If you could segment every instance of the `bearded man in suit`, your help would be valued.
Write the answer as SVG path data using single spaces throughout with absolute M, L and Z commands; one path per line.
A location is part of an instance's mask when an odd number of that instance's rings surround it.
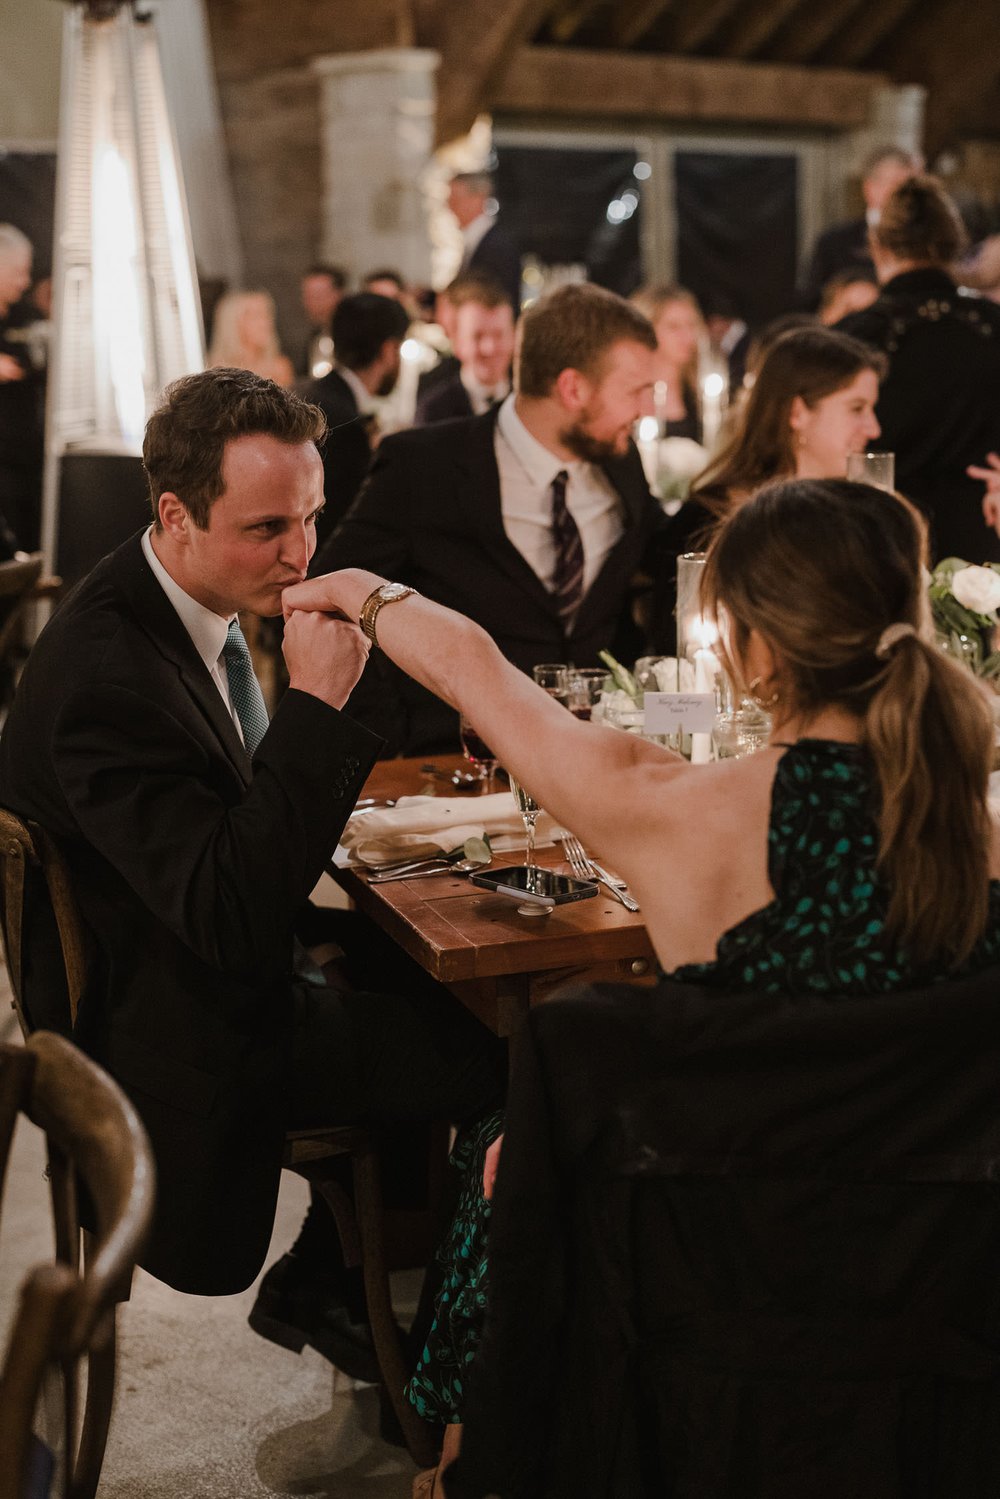
M 378 738 L 341 712 L 368 652 L 359 626 L 313 614 L 288 619 L 283 647 L 291 684 L 269 722 L 239 623 L 238 612 L 279 613 L 285 587 L 305 579 L 322 503 L 322 412 L 246 370 L 214 369 L 175 381 L 147 425 L 144 452 L 154 523 L 100 562 L 58 609 L 31 652 L 0 742 L 0 803 L 46 828 L 64 850 L 92 956 L 73 1038 L 122 1084 L 146 1125 L 157 1163 L 157 1208 L 143 1266 L 178 1290 L 205 1295 L 238 1293 L 256 1277 L 269 1243 L 286 1129 L 310 1125 L 470 1116 L 498 1097 L 493 1039 L 440 990 L 378 995 L 329 988 L 294 939 L 309 915 L 308 897 L 333 851 L 379 748 Z M 372 1361 L 343 1287 L 327 1282 L 322 1300 L 272 1296 L 267 1334 L 292 1347 L 309 1341 L 342 1367 L 361 1376 Z M 27 912 L 25 974 L 33 1026 L 67 1027 L 48 976 L 56 954 L 51 910 L 39 900 Z
M 672 568 L 667 521 L 647 485 L 631 433 L 636 418 L 651 412 L 655 332 L 642 313 L 616 295 L 591 284 L 561 286 L 527 311 L 522 320 L 515 392 L 490 413 L 395 434 L 382 442 L 366 483 L 348 515 L 318 555 L 314 572 L 359 566 L 400 581 L 476 620 L 492 635 L 508 658 L 528 673 L 539 662 L 562 661 L 594 666 L 603 647 L 624 659 L 669 645 Z M 423 754 L 451 749 L 458 744 L 455 712 L 377 656 L 351 696 L 350 713 L 385 736 L 389 753 Z M 634 622 L 637 587 L 645 587 L 648 605 L 644 630 Z

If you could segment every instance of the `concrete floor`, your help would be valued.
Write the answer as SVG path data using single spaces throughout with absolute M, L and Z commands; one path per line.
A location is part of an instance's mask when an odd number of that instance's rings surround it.
M 406 1453 L 379 1440 L 375 1389 L 355 1386 L 309 1349 L 296 1356 L 257 1337 L 245 1323 L 255 1289 L 233 1298 L 185 1297 L 138 1271 L 131 1301 L 120 1309 L 118 1396 L 98 1499 L 264 1499 L 276 1495 L 347 1499 L 406 1499 L 415 1470 Z M 22 1120 L 9 1169 L 0 1221 L 0 1344 L 3 1348 L 17 1288 L 29 1267 L 52 1256 L 41 1135 Z M 284 1174 L 269 1262 L 292 1242 L 305 1209 L 306 1184 Z M 0 1041 L 16 1041 L 17 1031 L 3 973 L 0 977 Z M 394 1292 L 400 1311 L 413 1306 L 418 1276 L 398 1276 Z

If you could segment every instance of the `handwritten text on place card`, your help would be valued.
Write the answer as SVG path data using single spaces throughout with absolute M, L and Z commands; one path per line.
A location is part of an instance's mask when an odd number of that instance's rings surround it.
M 716 698 L 714 693 L 682 693 L 646 691 L 644 695 L 645 719 L 644 732 L 648 734 L 695 733 L 712 733 L 716 712 Z

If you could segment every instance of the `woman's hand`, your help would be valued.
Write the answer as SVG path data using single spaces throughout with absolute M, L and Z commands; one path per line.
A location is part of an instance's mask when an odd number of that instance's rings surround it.
M 1000 535 L 1000 455 L 991 451 L 987 456 L 986 463 L 990 466 L 984 467 L 969 465 L 966 470 L 968 476 L 982 481 L 986 486 L 986 492 L 982 502 L 985 521 Z
M 387 581 L 378 575 L 359 569 L 345 569 L 288 586 L 282 593 L 282 608 L 285 621 L 295 610 L 335 615 L 356 623 L 359 618 L 361 609 L 369 595 Z
M 503 1132 L 489 1146 L 485 1156 L 483 1178 L 483 1196 L 488 1201 L 492 1200 L 503 1140 Z

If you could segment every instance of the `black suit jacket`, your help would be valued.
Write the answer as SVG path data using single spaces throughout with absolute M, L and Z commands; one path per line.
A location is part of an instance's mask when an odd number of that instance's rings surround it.
M 352 510 L 324 548 L 316 569 L 321 572 L 351 566 L 367 568 L 416 587 L 421 593 L 476 620 L 492 636 L 506 656 L 528 674 L 539 661 L 570 661 L 580 666 L 595 665 L 603 647 L 629 662 L 646 647 L 658 649 L 670 632 L 669 558 L 665 551 L 666 519 L 648 489 L 636 449 L 606 465 L 605 471 L 621 498 L 624 530 L 583 601 L 568 637 L 551 595 L 504 532 L 499 480 L 494 447 L 496 413 L 419 428 L 387 438 L 380 446 L 370 474 Z M 347 710 L 388 739 L 387 753 L 417 754 L 457 747 L 457 718 L 453 711 L 374 652 Z M 633 580 L 641 571 L 653 579 L 653 624 L 647 641 L 632 623 Z
M 203 1294 L 231 1294 L 251 1283 L 266 1253 L 278 1183 L 289 1082 L 287 1072 L 293 1005 L 292 951 L 294 923 L 332 851 L 378 749 L 375 737 L 315 697 L 287 691 L 251 764 L 220 694 L 148 564 L 137 536 L 101 562 L 60 607 L 31 653 L 0 742 L 0 802 L 49 829 L 64 848 L 93 954 L 90 981 L 81 1003 L 75 1039 L 118 1079 L 137 1107 L 152 1140 L 158 1174 L 157 1216 L 143 1264 L 177 1289 Z M 25 991 L 39 994 L 52 958 L 50 914 L 39 904 L 29 916 Z M 32 1024 L 62 1026 L 62 1015 L 32 1012 Z
M 467 261 L 463 266 L 463 270 L 489 276 L 499 284 L 510 298 L 516 317 L 520 309 L 521 293 L 521 255 L 515 243 L 500 224 L 495 223 L 483 236 Z
M 415 414 L 414 424 L 418 426 L 459 418 L 469 417 L 474 414 L 470 398 L 457 372 L 450 377 L 441 380 L 423 395 L 419 396 Z
M 803 308 L 812 311 L 817 310 L 825 284 L 838 272 L 844 270 L 863 271 L 874 277 L 874 268 L 868 245 L 868 227 L 864 216 L 832 225 L 817 238 L 808 266 L 801 282 L 800 297 Z
M 334 368 L 324 376 L 309 383 L 303 390 L 303 398 L 319 405 L 327 416 L 328 430 L 323 449 L 325 508 L 317 524 L 317 545 L 321 546 L 349 509 L 361 486 L 371 460 L 370 421 L 359 412 L 354 393 L 338 371 Z
M 923 509 L 930 521 L 933 560 L 957 555 L 971 562 L 1000 561 L 1000 538 L 985 522 L 982 510 L 983 484 L 966 476 L 966 465 L 983 463 L 989 451 L 1000 451 L 1000 307 L 986 298 L 962 292 L 944 271 L 931 268 L 904 273 L 887 281 L 873 305 L 840 321 L 838 328 L 878 347 L 889 356 L 889 374 L 881 384 L 876 413 L 883 430 L 875 448 L 896 453 L 896 486 Z

